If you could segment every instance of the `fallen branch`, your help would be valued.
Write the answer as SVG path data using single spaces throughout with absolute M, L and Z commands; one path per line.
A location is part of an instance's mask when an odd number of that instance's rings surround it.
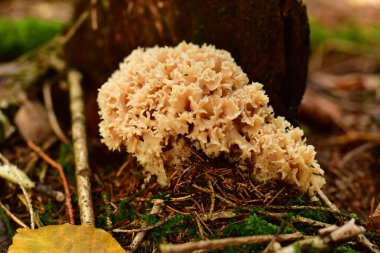
M 312 247 L 319 251 L 323 251 L 328 250 L 334 247 L 334 245 L 338 242 L 346 241 L 365 232 L 365 228 L 361 227 L 362 226 L 355 225 L 355 220 L 353 219 L 348 222 L 342 226 L 337 228 L 333 227 L 329 233 L 325 233 L 302 240 L 296 242 L 288 246 L 282 248 L 276 251 L 276 253 L 292 253 L 301 252 Z M 326 231 L 326 229 L 323 230 Z
M 65 196 L 66 201 L 65 202 L 69 217 L 70 224 L 74 224 L 74 218 L 73 209 L 71 201 L 71 196 L 67 180 L 63 169 L 61 165 L 49 157 L 41 148 L 36 145 L 31 141 L 27 141 L 27 143 L 28 147 L 32 149 L 35 152 L 44 160 L 54 168 L 57 170 L 59 174 L 64 188 Z
M 191 252 L 197 250 L 204 250 L 219 249 L 227 247 L 236 246 L 240 246 L 244 244 L 257 244 L 266 243 L 270 242 L 273 238 L 276 238 L 276 241 L 292 241 L 297 240 L 303 238 L 302 233 L 297 232 L 291 234 L 269 235 L 260 235 L 241 237 L 237 237 L 221 239 L 192 242 L 181 244 L 173 245 L 175 244 L 161 244 L 159 247 L 160 252 L 165 253 L 174 253 Z
M 367 248 L 373 253 L 380 253 L 380 250 L 378 246 L 372 243 L 362 234 L 360 234 L 357 239 L 359 243 L 366 247 Z
M 87 146 L 86 139 L 86 131 L 84 109 L 83 93 L 80 82 L 81 78 L 81 74 L 76 71 L 70 71 L 68 74 L 68 79 L 70 94 L 70 105 L 72 121 L 72 136 L 74 149 L 76 169 L 76 178 L 78 194 L 78 199 L 81 223 L 84 224 L 95 225 L 91 191 L 91 182 L 90 184 L 91 171 L 89 167 Z
M 142 241 L 146 233 L 146 231 L 143 231 L 139 232 L 128 247 L 128 248 L 127 252 L 131 253 L 135 251 L 137 251 L 136 250 Z M 164 201 L 160 199 L 156 199 L 154 200 L 153 201 L 153 205 L 152 209 L 150 213 L 152 215 L 158 214 L 161 210 L 162 209 L 162 205 L 164 205 Z M 143 229 L 148 227 L 148 225 L 145 221 L 142 225 L 142 229 Z

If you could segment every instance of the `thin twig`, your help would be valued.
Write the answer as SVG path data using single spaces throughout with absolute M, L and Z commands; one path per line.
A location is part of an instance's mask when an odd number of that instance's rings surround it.
M 67 138 L 64 134 L 59 125 L 56 115 L 54 111 L 53 103 L 51 95 L 51 84 L 47 81 L 43 86 L 43 95 L 45 106 L 47 113 L 48 119 L 53 131 L 60 140 L 64 143 L 69 143 L 69 141 Z
M 113 229 L 112 232 L 121 233 L 138 233 L 144 231 L 148 231 L 160 226 L 168 221 L 174 217 L 175 216 L 169 216 L 171 217 L 167 217 L 164 219 L 151 226 L 146 227 L 137 229 Z
M 232 206 L 236 206 L 236 204 L 225 198 L 216 193 L 215 194 L 215 198 L 217 198 L 222 201 Z M 206 189 L 199 186 L 195 184 L 192 185 L 192 186 L 197 189 L 201 191 L 206 193 L 210 193 L 210 194 L 212 193 L 211 190 Z
M 328 144 L 333 144 L 342 145 L 350 143 L 359 141 L 376 142 L 380 142 L 380 135 L 379 133 L 359 132 L 349 132 L 347 134 L 332 138 L 328 141 Z
M 11 166 L 10 162 L 0 153 L 0 159 L 4 164 L 9 165 L 9 168 L 13 169 L 13 174 L 14 174 L 17 181 L 18 181 L 18 185 L 19 185 L 25 197 L 29 211 L 30 215 L 31 229 L 33 229 L 35 228 L 34 215 L 34 211 L 32 206 L 32 202 L 30 196 L 21 182 L 21 179 L 17 171 L 15 171 L 15 167 Z
M 335 204 L 333 204 L 323 192 L 321 189 L 317 189 L 317 193 L 320 198 L 324 204 L 328 206 L 331 209 L 337 212 L 340 212 L 338 208 L 337 208 Z
M 355 225 L 354 220 L 351 220 L 342 226 L 335 229 L 336 230 L 331 230 L 330 234 L 326 234 L 315 236 L 298 241 L 290 245 L 280 249 L 275 252 L 280 253 L 294 253 L 299 252 L 299 249 L 307 249 L 312 247 L 320 251 L 325 251 L 329 249 L 334 246 L 337 242 L 346 241 L 361 234 L 365 232 L 365 230 L 362 226 Z
M 0 207 L 2 208 L 9 218 L 10 218 L 19 225 L 24 228 L 29 228 L 29 227 L 14 215 L 6 208 L 4 204 L 0 201 Z
M 284 186 L 281 190 L 280 188 L 280 192 L 279 190 L 274 197 L 270 199 L 268 203 L 266 204 L 269 205 L 285 190 L 285 188 Z
M 65 202 L 67 209 L 69 217 L 70 224 L 74 224 L 74 218 L 73 209 L 71 201 L 71 196 L 67 180 L 63 169 L 61 165 L 52 159 L 39 147 L 29 140 L 28 142 L 27 140 L 27 145 L 42 158 L 46 162 L 51 166 L 57 170 L 60 176 L 64 189 L 66 200 Z
M 318 206 L 303 206 L 299 205 L 285 206 L 267 205 L 265 206 L 261 206 L 266 209 L 281 210 L 314 210 L 318 211 L 327 212 L 334 214 L 340 215 L 342 216 L 346 216 L 338 210 L 337 212 L 337 210 L 326 207 Z
M 194 218 L 195 218 L 199 233 L 199 235 L 200 239 L 204 240 L 207 239 L 205 234 L 206 234 L 202 226 L 200 217 L 199 216 L 198 214 L 197 216 L 195 211 L 194 213 Z
M 79 72 L 71 70 L 68 74 L 68 79 L 70 94 L 70 105 L 72 121 L 72 136 L 74 149 L 76 169 L 76 178 L 78 194 L 78 200 L 80 212 L 81 224 L 95 225 L 92 199 L 91 192 L 91 184 L 90 180 L 91 176 L 91 171 L 89 165 L 86 138 L 86 127 L 84 109 L 83 93 L 80 82 L 81 80 L 81 75 Z
M 88 11 L 84 11 L 71 27 L 68 31 L 64 36 L 60 38 L 62 44 L 66 44 L 73 36 L 78 30 L 80 27 L 88 17 L 89 16 L 89 12 Z
M 351 150 L 351 151 L 344 155 L 344 157 L 339 161 L 338 165 L 341 169 L 342 168 L 346 165 L 346 163 L 352 159 L 356 156 L 360 154 L 365 152 L 366 150 L 371 149 L 379 145 L 379 143 L 366 143 L 364 144 L 359 146 Z
M 366 235 L 361 234 L 357 236 L 359 237 L 357 238 L 359 243 L 363 245 L 367 248 L 373 253 L 380 253 L 379 247 L 376 245 L 370 242 L 365 236 Z
M 55 199 L 56 201 L 61 202 L 65 200 L 65 194 L 60 191 L 57 191 L 52 189 L 48 186 L 43 184 L 37 183 L 36 184 L 35 189 L 40 192 L 46 195 Z
M 25 168 L 25 172 L 28 173 L 33 169 L 38 160 L 38 156 L 36 153 L 32 153 L 31 152 L 29 161 L 27 164 Z M 46 151 L 47 150 L 54 144 L 58 141 L 57 137 L 53 135 L 51 136 L 45 140 L 41 146 L 42 150 Z
M 211 203 L 209 213 L 209 219 L 212 219 L 213 211 L 214 211 L 215 201 L 215 194 L 211 181 L 208 181 L 208 184 L 210 189 L 212 193 L 211 194 Z
M 128 251 L 126 252 L 130 253 L 135 252 L 138 247 L 142 241 L 146 233 L 146 231 L 142 231 L 140 232 L 139 232 L 128 247 Z M 157 214 L 161 211 L 162 207 L 163 204 L 164 206 L 164 201 L 160 199 L 156 199 L 151 202 L 153 202 L 153 206 L 151 211 L 150 214 L 153 215 Z M 145 221 L 142 226 L 142 228 L 144 228 L 148 227 L 147 223 Z
M 159 246 L 160 252 L 165 253 L 174 253 L 191 252 L 197 250 L 204 250 L 219 249 L 227 247 L 236 246 L 240 246 L 244 244 L 256 244 L 267 243 L 271 241 L 276 235 L 254 235 L 256 236 L 237 237 L 221 239 L 203 241 L 193 242 L 188 242 L 188 243 L 173 245 L 175 244 L 163 244 Z M 302 233 L 297 232 L 290 234 L 281 234 L 277 236 L 276 241 L 290 241 L 297 240 L 303 238 Z

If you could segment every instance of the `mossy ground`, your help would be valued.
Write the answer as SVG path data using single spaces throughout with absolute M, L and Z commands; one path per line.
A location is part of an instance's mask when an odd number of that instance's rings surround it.
M 19 20 L 14 20 L 6 18 L 0 18 L 0 61 L 8 61 L 13 59 L 21 55 L 46 43 L 61 32 L 63 28 L 63 24 L 59 22 L 55 22 L 49 21 L 39 20 L 31 18 L 27 18 Z

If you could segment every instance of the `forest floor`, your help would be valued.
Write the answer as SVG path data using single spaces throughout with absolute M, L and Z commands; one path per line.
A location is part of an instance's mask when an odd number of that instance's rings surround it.
M 167 195 L 154 184 L 145 189 L 139 189 L 143 181 L 135 160 L 120 154 L 109 154 L 96 137 L 89 140 L 90 166 L 94 172 L 93 193 L 97 225 L 108 230 L 116 227 L 139 228 L 141 224 L 134 221 L 139 218 L 152 227 L 147 239 L 162 242 L 170 238 L 170 242 L 183 242 L 196 235 L 198 239 L 254 234 L 249 226 L 251 222 L 261 224 L 261 234 L 299 231 L 305 229 L 288 221 L 299 215 L 325 223 L 341 223 L 353 213 L 370 232 L 380 233 L 380 214 L 374 212 L 380 201 L 380 18 L 380 3 L 375 0 L 370 1 L 348 0 L 343 1 L 305 0 L 310 14 L 312 52 L 310 58 L 308 84 L 300 109 L 299 124 L 305 132 L 309 144 L 314 145 L 317 152 L 317 159 L 325 171 L 327 183 L 323 189 L 327 196 L 345 215 L 340 216 L 330 212 L 313 212 L 282 209 L 281 218 L 275 207 L 253 210 L 232 208 L 237 203 L 244 202 L 233 197 L 227 190 L 224 197 L 216 197 L 214 190 L 201 182 L 186 195 L 179 193 L 188 186 L 172 186 L 178 195 Z M 41 104 L 34 101 L 26 101 L 22 114 L 14 121 L 21 134 L 13 133 L 4 144 L 0 133 L 0 152 L 12 162 L 52 189 L 63 189 L 58 174 L 50 172 L 25 143 L 25 136 L 38 141 L 41 136 L 50 135 L 53 130 L 42 126 L 49 125 L 49 115 L 42 113 Z M 0 16 L 20 19 L 31 16 L 35 18 L 68 22 L 73 11 L 72 6 L 65 1 L 50 1 L 38 0 L 28 1 L 28 5 L 22 0 L 0 1 Z M 221 175 L 206 171 L 207 177 L 215 183 L 235 185 L 234 179 L 241 177 L 246 189 L 258 192 L 254 202 L 269 207 L 273 204 L 294 206 L 309 204 L 302 198 L 294 199 L 290 190 L 284 194 L 282 185 L 262 184 L 251 186 L 247 175 L 235 175 L 233 171 L 225 169 Z M 38 192 L 33 194 L 33 206 L 36 212 L 35 220 L 38 226 L 68 222 L 64 202 L 56 203 L 52 198 Z M 73 146 L 56 140 L 40 143 L 55 160 L 62 165 L 68 180 L 71 192 L 75 192 L 75 180 Z M 2 183 L 0 201 L 23 221 L 27 221 L 29 216 L 27 201 L 19 189 Z M 61 122 L 64 134 L 69 132 L 69 108 L 67 94 L 60 95 L 59 90 L 67 90 L 67 83 L 58 82 L 58 88 L 46 88 L 52 95 L 56 109 L 63 115 Z M 163 199 L 168 203 L 165 208 L 167 215 L 156 216 L 149 214 L 152 204 L 147 202 L 154 197 Z M 0 212 L 0 249 L 11 243 L 9 230 L 14 231 L 14 226 L 6 225 Z M 213 212 L 233 220 L 218 220 L 209 224 L 202 216 Z M 130 235 L 121 233 L 114 236 L 125 245 L 131 243 Z M 238 247 L 238 251 L 250 250 L 263 251 L 264 247 Z M 169 220 L 158 230 L 154 230 L 153 224 L 165 219 Z M 188 173 L 186 180 L 198 184 L 192 173 Z M 45 91 L 38 90 L 37 97 L 46 99 Z M 204 157 L 195 157 L 196 163 L 201 167 Z M 144 247 L 147 252 L 156 246 L 146 243 Z M 5 90 L 1 86 L 6 79 L 0 79 L 0 92 Z M 373 241 L 379 243 L 380 237 L 373 236 Z M 356 250 L 361 251 L 361 247 L 349 244 Z M 270 217 L 269 222 L 262 218 L 263 214 Z M 74 194 L 72 202 L 77 203 L 78 199 Z M 74 207 L 74 213 L 79 214 L 78 207 Z M 208 211 L 211 197 L 212 209 Z M 92 155 L 106 153 L 101 157 Z M 62 103 L 66 107 L 57 109 Z M 74 222 L 79 223 L 78 214 Z M 335 252 L 356 252 L 343 250 Z M 187 229 L 192 224 L 195 229 Z M 3 70 L 0 64 L 0 77 Z M 239 217 L 245 218 L 243 223 Z M 313 230 L 310 234 L 318 233 Z

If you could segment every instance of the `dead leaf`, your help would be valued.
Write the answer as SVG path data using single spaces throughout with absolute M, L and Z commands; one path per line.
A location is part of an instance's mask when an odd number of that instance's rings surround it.
M 313 91 L 312 89 L 308 87 L 305 92 L 300 108 L 301 113 L 311 119 L 323 125 L 331 124 L 333 122 L 342 129 L 344 130 L 348 129 L 348 126 L 344 124 L 342 112 L 341 108 L 337 105 L 317 92 Z
M 371 227 L 376 233 L 380 233 L 380 202 L 377 207 L 371 215 L 369 216 L 370 220 Z
M 50 136 L 52 135 L 52 131 L 45 108 L 43 106 L 40 102 L 36 101 L 32 101 L 26 100 L 21 106 L 17 113 L 15 117 L 15 122 L 16 126 L 22 137 L 26 140 L 32 140 L 35 144 L 40 144 Z
M 106 253 L 120 253 L 125 251 L 111 235 L 102 229 L 98 229 L 88 225 L 76 225 L 64 224 L 62 225 L 52 225 L 33 230 L 25 228 L 18 229 L 16 234 L 13 239 L 13 243 L 9 249 L 9 253 L 32 253 L 36 252 L 43 253 L 60 253 L 64 252 L 77 253 L 89 252 Z

